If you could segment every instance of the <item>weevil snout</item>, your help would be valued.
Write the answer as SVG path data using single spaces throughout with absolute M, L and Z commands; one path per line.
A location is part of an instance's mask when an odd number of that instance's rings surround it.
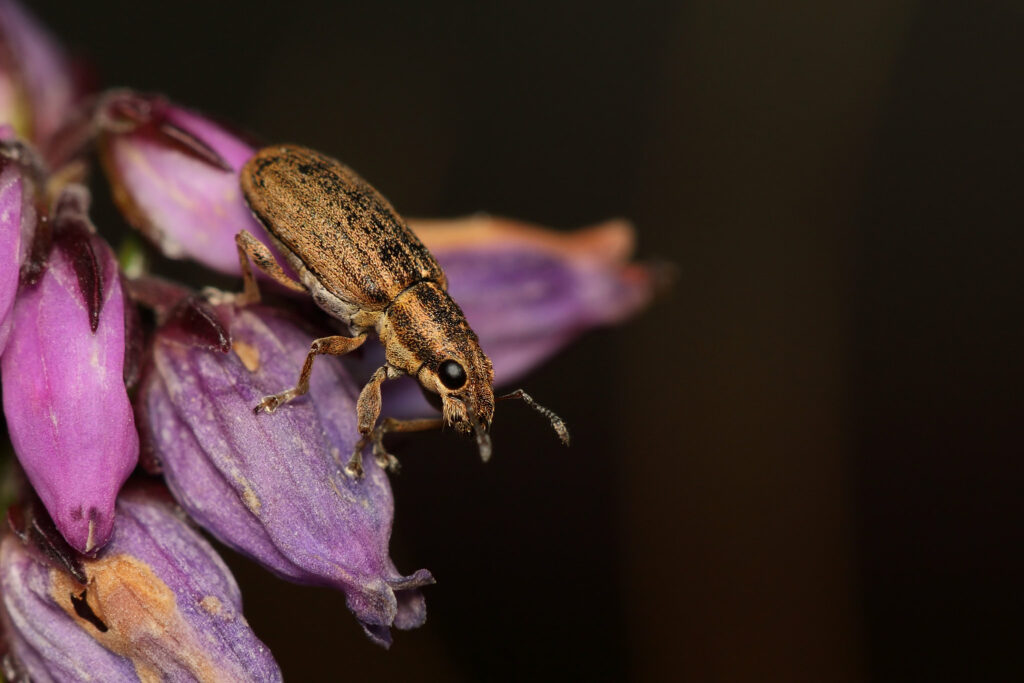
M 417 378 L 429 395 L 434 394 L 439 400 L 444 422 L 461 433 L 475 435 L 482 461 L 487 461 L 491 454 L 491 442 L 489 431 L 494 412 L 494 401 L 489 363 L 480 366 L 486 368 L 486 374 L 479 373 L 475 364 L 468 363 L 463 359 L 448 358 L 435 365 L 425 364 Z

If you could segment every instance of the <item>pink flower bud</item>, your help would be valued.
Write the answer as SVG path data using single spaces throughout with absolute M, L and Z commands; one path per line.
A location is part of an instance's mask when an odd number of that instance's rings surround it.
M 3 407 L 14 449 L 32 484 L 66 540 L 81 553 L 93 553 L 108 540 L 113 526 L 115 496 L 138 460 L 138 439 L 123 377 L 125 353 L 124 301 L 116 261 L 110 248 L 92 231 L 85 214 L 87 199 L 83 187 L 64 194 L 54 218 L 54 244 L 47 269 L 35 285 L 22 287 L 11 316 L 12 330 L 0 366 L 3 383 Z

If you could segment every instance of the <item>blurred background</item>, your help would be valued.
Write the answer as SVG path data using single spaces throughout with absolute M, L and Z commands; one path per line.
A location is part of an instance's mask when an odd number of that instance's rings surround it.
M 431 616 L 423 629 L 399 633 L 389 653 L 366 641 L 339 594 L 284 584 L 235 555 L 228 558 L 244 590 L 247 617 L 292 680 L 426 680 L 857 681 L 1024 680 L 1022 392 L 1024 217 L 1024 8 L 1011 0 L 714 1 L 609 3 L 215 2 L 134 3 L 33 0 L 29 5 L 77 54 L 90 57 L 99 84 L 164 92 L 182 104 L 216 114 L 270 141 L 296 141 L 341 157 L 377 185 L 406 216 L 455 216 L 482 210 L 569 229 L 619 215 L 637 222 L 639 257 L 672 261 L 680 271 L 673 290 L 627 327 L 592 334 L 523 382 L 571 424 L 575 444 L 565 451 L 529 410 L 508 408 L 495 424 L 496 458 L 482 467 L 470 443 L 436 434 L 399 445 L 404 471 L 394 481 L 397 509 L 392 551 L 401 570 L 429 567 L 439 582 L 426 591 Z M 120 221 L 103 194 L 100 227 Z

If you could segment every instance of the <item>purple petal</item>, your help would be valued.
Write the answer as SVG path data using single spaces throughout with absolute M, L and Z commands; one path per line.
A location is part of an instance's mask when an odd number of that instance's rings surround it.
M 136 680 L 175 680 L 280 681 L 282 676 L 267 647 L 257 639 L 242 616 L 240 593 L 232 575 L 211 547 L 181 518 L 173 504 L 150 487 L 127 487 L 118 503 L 118 517 L 111 543 L 95 558 L 83 561 L 87 584 L 81 584 L 59 567 L 45 564 L 10 534 L 0 544 L 0 579 L 4 606 L 3 615 L 12 653 L 20 671 L 35 680 Z
M 250 145 L 221 126 L 200 115 L 170 104 L 160 98 L 123 92 L 109 100 L 108 108 L 116 108 L 128 100 L 130 104 L 143 103 L 144 118 L 132 126 L 115 126 L 101 135 L 102 159 L 118 205 L 131 223 L 142 231 L 170 258 L 191 258 L 221 273 L 240 274 L 235 236 L 240 231 L 247 230 L 270 246 L 262 228 L 252 216 L 241 192 L 237 173 L 254 151 Z
M 68 61 L 56 40 L 39 22 L 14 0 L 0 0 L 0 38 L 8 63 L 0 65 L 5 70 L 0 76 L 0 111 L 16 113 L 15 118 L 9 120 L 23 137 L 29 138 L 42 145 L 57 129 L 74 102 L 76 94 Z
M 15 163 L 0 158 L 0 354 L 3 353 L 10 330 L 9 316 L 13 306 L 18 287 L 19 273 L 24 254 L 22 231 L 23 186 L 20 171 Z
M 90 236 L 89 241 L 103 286 L 95 332 L 91 329 L 90 308 L 83 296 L 78 274 L 64 249 L 56 248 L 51 253 L 49 266 L 38 284 L 22 288 L 12 312 L 13 330 L 1 362 L 4 410 L 15 451 L 32 484 L 67 541 L 81 552 L 93 552 L 107 541 L 113 527 L 114 497 L 138 460 L 138 440 L 123 378 L 125 347 L 124 302 L 113 253 L 98 237 Z
M 248 555 L 284 578 L 301 583 L 333 586 L 345 592 L 349 606 L 373 640 L 383 645 L 390 644 L 389 627 L 410 628 L 421 625 L 426 615 L 417 588 L 434 580 L 424 569 L 409 577 L 401 576 L 387 554 L 394 504 L 387 476 L 371 458 L 365 464 L 365 475 L 359 480 L 343 472 L 357 439 L 355 400 L 359 389 L 336 359 L 320 356 L 313 369 L 309 394 L 270 414 L 252 412 L 259 400 L 294 383 L 312 338 L 283 315 L 260 307 L 232 313 L 229 327 L 234 349 L 229 354 L 187 344 L 159 332 L 155 341 L 153 366 L 140 391 L 139 410 L 146 437 L 156 453 L 174 495 L 193 518 L 224 543 Z
M 627 261 L 632 250 L 633 230 L 627 222 L 611 221 L 571 233 L 561 233 L 528 224 L 486 216 L 476 216 L 454 220 L 414 220 L 410 224 L 445 269 L 452 297 L 459 303 L 494 366 L 496 386 L 510 384 L 555 354 L 583 333 L 596 327 L 619 323 L 646 306 L 660 282 L 658 269 Z M 386 413 L 395 417 L 436 413 L 426 402 L 414 382 L 402 381 L 385 384 Z M 372 365 L 379 360 L 369 353 L 365 363 Z

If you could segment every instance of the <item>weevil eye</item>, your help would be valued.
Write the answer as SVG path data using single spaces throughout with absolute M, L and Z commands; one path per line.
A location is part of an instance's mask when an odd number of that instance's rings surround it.
M 438 375 L 443 385 L 449 389 L 457 389 L 461 387 L 466 383 L 467 377 L 464 368 L 457 362 L 453 360 L 447 360 L 442 362 L 438 369 Z

